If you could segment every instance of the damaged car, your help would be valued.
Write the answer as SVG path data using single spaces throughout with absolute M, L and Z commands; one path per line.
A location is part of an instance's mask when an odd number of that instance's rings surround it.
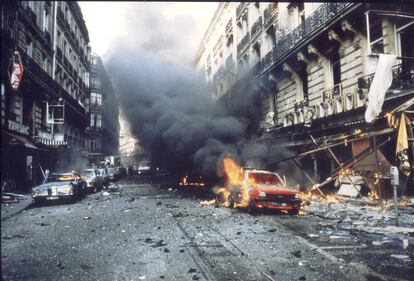
M 102 190 L 103 188 L 103 186 L 99 171 L 96 169 L 85 169 L 82 173 L 82 175 L 86 182 L 86 191 L 89 193 L 95 193 Z
M 73 202 L 80 198 L 84 194 L 86 187 L 86 181 L 77 173 L 73 172 L 71 173 L 59 173 L 49 174 L 46 178 L 44 183 L 40 185 L 36 186 L 32 188 L 32 197 L 35 203 L 39 203 L 43 201 L 49 201 L 54 200 L 67 199 Z
M 238 178 L 238 182 L 221 189 L 216 193 L 216 200 L 217 204 L 221 204 L 231 208 L 247 208 L 248 212 L 253 214 L 260 210 L 268 209 L 271 210 L 283 210 L 288 212 L 288 214 L 297 215 L 300 209 L 302 201 L 302 193 L 287 187 L 286 182 L 279 174 L 265 170 L 251 169 L 243 168 L 239 173 Z

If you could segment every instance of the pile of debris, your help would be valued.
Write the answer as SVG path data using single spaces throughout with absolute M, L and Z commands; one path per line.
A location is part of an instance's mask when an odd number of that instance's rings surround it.
M 403 198 L 405 199 L 400 201 L 398 216 L 399 226 L 395 226 L 395 213 L 392 200 L 384 201 L 377 199 L 355 200 L 346 200 L 333 196 L 330 200 L 315 200 L 315 198 L 309 199 L 307 203 L 303 208 L 306 214 L 315 216 L 325 219 L 319 225 L 320 233 L 311 235 L 325 235 L 332 239 L 357 237 L 375 246 L 383 245 L 387 244 L 392 246 L 396 246 L 405 250 L 414 251 L 414 199 Z

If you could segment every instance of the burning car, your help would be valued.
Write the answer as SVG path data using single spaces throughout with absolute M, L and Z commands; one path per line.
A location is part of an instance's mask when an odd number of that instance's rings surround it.
M 290 214 L 298 214 L 302 201 L 302 197 L 301 192 L 287 188 L 285 180 L 278 174 L 264 170 L 240 168 L 230 159 L 225 159 L 224 165 L 226 170 L 227 180 L 226 187 L 219 188 L 216 192 L 216 202 L 231 208 L 246 208 L 250 213 L 254 213 L 259 209 L 285 210 Z
M 62 173 L 60 174 L 56 173 L 48 175 L 43 184 L 36 186 L 32 188 L 32 197 L 36 203 L 43 201 L 55 200 L 64 199 L 69 199 L 72 201 L 76 201 L 85 192 L 86 184 L 85 180 L 78 174 L 73 172 L 74 173 Z

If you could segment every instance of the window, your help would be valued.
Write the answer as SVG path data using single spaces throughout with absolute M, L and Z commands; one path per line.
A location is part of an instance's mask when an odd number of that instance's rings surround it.
M 300 76 L 302 91 L 302 95 L 303 99 L 307 99 L 308 97 L 308 75 L 306 71 L 300 71 L 299 73 L 298 71 L 299 78 Z
M 46 55 L 43 56 L 42 68 L 47 72 L 48 70 L 48 60 Z
M 101 106 L 102 104 L 102 94 L 94 92 L 91 92 L 91 104 L 95 104 Z
M 341 75 L 340 62 L 340 58 L 338 53 L 334 53 L 336 54 L 330 59 L 331 71 L 331 75 L 332 87 L 336 85 L 341 83 Z
M 34 2 L 36 1 L 28 1 L 28 6 L 33 12 L 35 9 L 35 3 Z
M 89 142 L 89 150 L 92 152 L 96 151 L 96 140 L 94 139 L 90 139 Z
M 33 43 L 31 39 L 27 37 L 26 38 L 26 52 L 28 56 L 32 57 L 33 55 Z
M 97 128 L 101 128 L 102 126 L 102 115 L 100 114 L 96 114 L 96 126 Z
M 45 6 L 43 13 L 43 30 L 47 32 L 49 29 L 49 9 L 46 7 Z
M 96 121 L 96 115 L 95 113 L 91 113 L 90 116 L 90 125 L 91 127 L 95 127 Z
M 382 21 L 378 20 L 374 20 L 376 21 L 370 19 L 370 44 L 371 52 L 374 53 L 384 53 L 383 35 L 382 32 Z

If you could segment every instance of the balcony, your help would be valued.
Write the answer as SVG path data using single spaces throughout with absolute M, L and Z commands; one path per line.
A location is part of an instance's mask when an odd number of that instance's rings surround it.
M 245 9 L 248 7 L 249 3 L 250 2 L 241 2 L 237 8 L 236 11 L 236 18 L 240 18 L 238 17 L 241 16 Z
M 52 44 L 51 37 L 50 33 L 46 30 L 44 30 L 44 36 L 46 40 L 48 43 L 49 44 L 51 45 Z
M 100 104 L 97 102 L 92 102 L 90 105 L 90 110 L 99 111 L 103 110 L 102 109 L 102 104 Z
M 25 68 L 25 73 L 28 73 L 31 78 L 48 91 L 51 95 L 58 96 L 58 92 L 57 90 L 56 83 L 48 73 L 34 60 L 29 56 L 20 48 L 19 47 L 19 51 L 21 56 L 22 62 Z
M 260 16 L 253 25 L 252 27 L 251 34 L 251 38 L 253 38 L 261 31 L 262 23 L 262 17 Z
M 301 43 L 312 34 L 316 32 L 327 25 L 325 24 L 336 17 L 337 19 L 337 15 L 342 13 L 346 8 L 353 4 L 351 3 L 343 3 L 339 2 L 337 3 L 325 3 L 320 6 L 317 10 L 296 28 L 291 32 L 285 36 L 281 37 L 277 42 L 275 48 L 278 50 L 275 59 L 277 61 L 285 55 L 294 47 Z
M 262 60 L 262 68 L 265 69 L 266 69 L 271 66 L 271 65 L 273 61 L 273 53 L 271 49 L 262 59 L 261 62 Z
M 264 11 L 264 24 L 265 24 L 269 23 L 271 19 L 277 12 L 278 11 L 277 6 L 272 3 L 268 5 L 268 6 Z
M 414 87 L 414 60 L 403 59 L 401 64 L 395 65 L 392 72 L 393 76 L 393 80 L 390 89 L 405 89 Z M 369 90 L 371 85 L 374 78 L 375 72 L 366 76 L 362 77 L 358 79 L 358 85 L 359 89 L 364 89 Z
M 58 47 L 57 47 L 56 54 L 57 57 L 61 62 L 63 57 L 62 50 Z
M 250 41 L 250 35 L 251 34 L 247 33 L 246 34 L 242 39 L 238 45 L 237 48 L 238 55 L 240 55 L 241 52 L 242 54 L 242 52 L 246 47 Z
M 32 23 L 36 25 L 37 24 L 36 20 L 37 22 L 37 17 L 33 10 L 28 6 L 27 7 L 26 12 L 28 17 L 29 17 L 32 22 Z

